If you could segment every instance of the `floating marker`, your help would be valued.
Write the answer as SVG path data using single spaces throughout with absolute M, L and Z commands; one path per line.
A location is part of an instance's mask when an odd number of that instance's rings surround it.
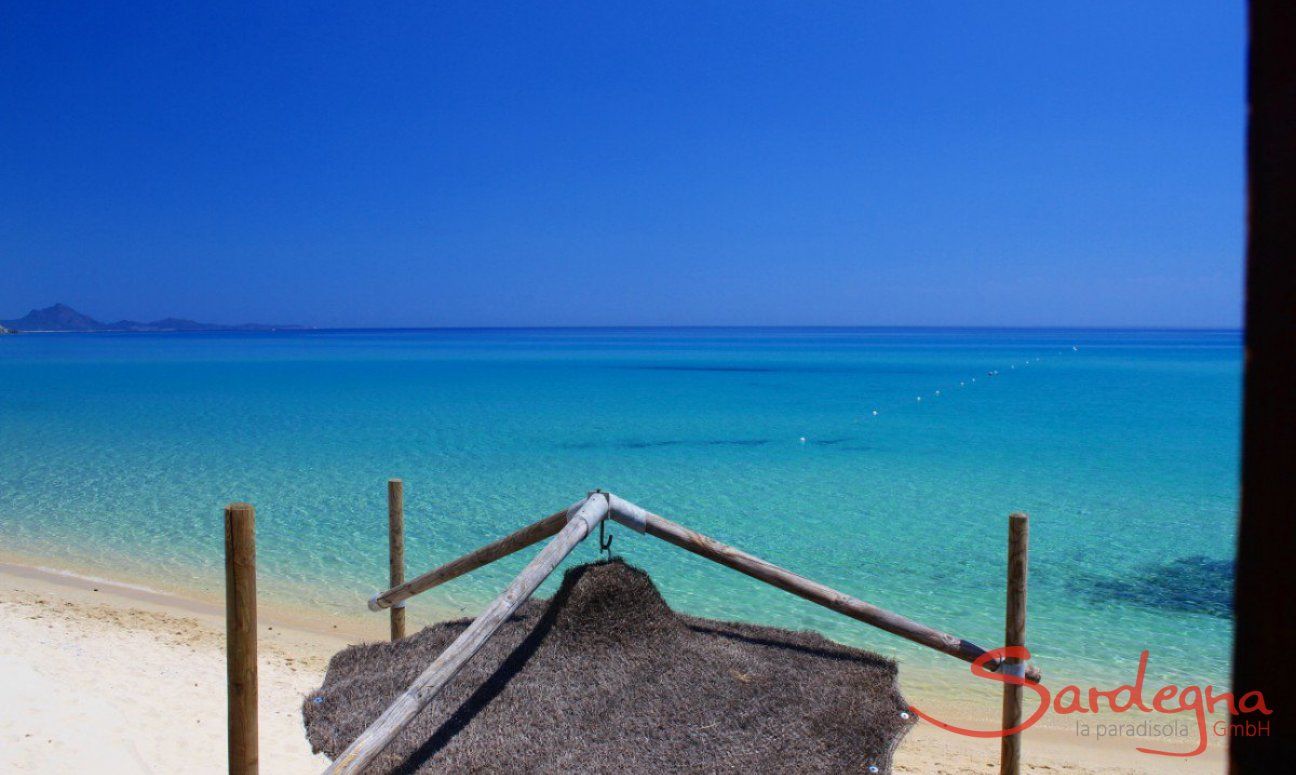
M 872 416 L 878 416 L 878 412 L 877 410 L 873 410 L 872 412 Z
M 937 396 L 941 395 L 941 391 L 936 389 L 935 394 Z
M 922 398 L 921 396 L 916 396 L 916 401 L 921 402 Z
M 807 441 L 806 437 L 800 437 L 799 440 L 800 443 L 805 444 Z

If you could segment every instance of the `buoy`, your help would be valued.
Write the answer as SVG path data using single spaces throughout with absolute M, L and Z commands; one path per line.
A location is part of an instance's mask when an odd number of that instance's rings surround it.
M 806 437 L 800 437 L 799 442 L 803 444 L 807 442 L 807 441 Z
M 935 394 L 937 396 L 941 395 L 941 391 L 936 389 Z
M 873 410 L 872 412 L 872 416 L 878 416 L 878 412 L 877 410 Z

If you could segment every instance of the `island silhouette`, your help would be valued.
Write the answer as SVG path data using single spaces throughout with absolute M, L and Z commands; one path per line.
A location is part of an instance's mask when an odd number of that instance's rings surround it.
M 0 320 L 0 332 L 77 332 L 126 332 L 133 333 L 300 330 L 307 327 L 296 325 L 269 325 L 252 323 L 232 325 L 204 323 L 182 318 L 167 318 L 149 322 L 142 322 L 126 319 L 105 324 L 60 302 L 42 309 L 33 309 L 23 317 L 11 320 Z

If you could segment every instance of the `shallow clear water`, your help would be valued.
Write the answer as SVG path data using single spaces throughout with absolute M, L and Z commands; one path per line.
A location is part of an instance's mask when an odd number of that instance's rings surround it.
M 1152 651 L 1150 680 L 1225 682 L 1231 624 L 1226 609 L 1237 491 L 1241 348 L 1238 332 L 708 329 L 329 332 L 233 335 L 24 335 L 0 338 L 0 549 L 208 592 L 221 587 L 222 505 L 246 499 L 258 508 L 261 587 L 266 594 L 336 613 L 356 613 L 385 579 L 385 481 L 393 475 L 406 479 L 409 571 L 417 573 L 570 503 L 594 486 L 609 489 L 665 516 L 845 591 L 991 648 L 1002 636 L 1006 516 L 1017 509 L 1031 513 L 1030 643 L 1038 661 L 1052 677 L 1088 682 L 1131 678 L 1141 649 Z M 672 605 L 697 614 L 807 628 L 966 679 L 966 666 L 860 625 L 647 538 L 613 527 L 615 550 L 650 571 Z M 411 616 L 434 606 L 473 611 L 502 587 L 530 556 L 524 553 L 427 594 Z M 597 555 L 591 541 L 568 564 Z

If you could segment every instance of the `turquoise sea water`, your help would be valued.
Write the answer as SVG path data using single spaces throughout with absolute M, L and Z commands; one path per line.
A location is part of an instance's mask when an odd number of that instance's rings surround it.
M 1141 649 L 1152 651 L 1149 679 L 1222 683 L 1227 676 L 1230 628 L 1227 608 L 1237 489 L 1241 348 L 1238 332 L 784 329 L 331 332 L 173 335 L 24 335 L 0 338 L 0 550 L 184 589 L 215 591 L 222 586 L 221 506 L 242 499 L 257 505 L 262 591 L 334 614 L 363 615 L 364 602 L 385 581 L 386 478 L 406 479 L 409 572 L 430 568 L 603 487 L 702 532 L 860 597 L 991 648 L 1002 636 L 1006 516 L 1017 509 L 1031 513 L 1030 644 L 1050 677 L 1089 682 L 1131 678 Z M 692 613 L 807 628 L 966 679 L 966 666 L 840 617 L 651 539 L 614 527 L 614 550 L 649 570 L 672 604 Z M 411 609 L 416 621 L 434 608 L 473 611 L 496 593 L 530 556 L 524 553 L 432 592 Z M 595 558 L 591 541 L 568 563 Z

